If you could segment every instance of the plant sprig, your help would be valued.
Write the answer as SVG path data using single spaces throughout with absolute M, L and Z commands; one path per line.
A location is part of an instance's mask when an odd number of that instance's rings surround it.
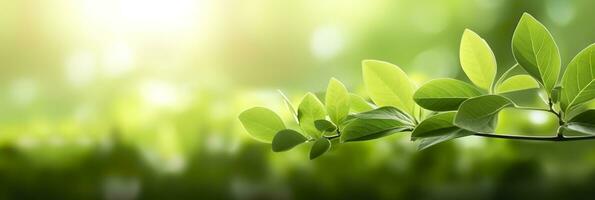
M 361 97 L 349 92 L 341 82 L 334 78 L 330 80 L 325 96 L 324 103 L 311 93 L 305 94 L 296 111 L 287 97 L 282 94 L 286 103 L 299 124 L 300 131 L 288 129 L 274 112 L 265 108 L 257 107 L 244 111 L 239 118 L 247 132 L 259 140 L 272 143 L 272 149 L 276 152 L 288 150 L 300 144 L 311 143 L 310 159 L 317 158 L 330 150 L 334 144 L 375 139 L 397 133 L 411 132 L 411 141 L 416 141 L 420 150 L 442 142 L 471 135 L 483 137 L 519 140 L 558 141 L 569 141 L 595 139 L 595 108 L 589 107 L 587 103 L 595 99 L 595 43 L 589 46 L 576 55 L 568 65 L 561 81 L 558 81 L 561 67 L 559 49 L 547 28 L 529 14 L 523 13 L 512 37 L 512 52 L 517 63 L 496 79 L 497 66 L 496 59 L 488 43 L 476 33 L 468 29 L 464 31 L 461 41 L 459 54 L 462 68 L 472 84 L 458 80 L 445 78 L 428 81 L 418 88 L 399 67 L 387 62 L 367 59 L 362 62 L 363 81 L 368 94 L 373 103 L 368 102 Z M 537 110 L 551 113 L 557 117 L 559 126 L 556 136 L 534 136 L 495 134 L 498 113 L 505 108 Z M 544 92 L 544 108 L 526 107 L 517 96 L 538 95 Z M 571 134 L 580 136 L 567 136 Z

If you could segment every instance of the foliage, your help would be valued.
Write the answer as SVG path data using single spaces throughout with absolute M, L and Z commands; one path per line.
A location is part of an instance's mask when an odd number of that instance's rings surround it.
M 290 110 L 296 117 L 302 132 L 286 129 L 276 114 L 266 108 L 252 108 L 241 114 L 240 119 L 249 133 L 259 140 L 268 141 L 272 138 L 273 151 L 284 151 L 304 143 L 313 143 L 310 154 L 310 159 L 316 158 L 330 150 L 334 144 L 375 139 L 396 133 L 404 133 L 411 132 L 411 140 L 418 142 L 419 149 L 424 149 L 436 144 L 457 138 L 472 135 L 497 138 L 560 141 L 588 139 L 595 139 L 595 110 L 581 106 L 595 98 L 595 54 L 595 45 L 591 45 L 579 53 L 569 64 L 560 82 L 558 82 L 561 67 L 559 50 L 551 34 L 542 24 L 526 12 L 521 18 L 512 37 L 512 52 L 518 64 L 513 66 L 496 79 L 497 69 L 496 59 L 488 43 L 473 31 L 466 29 L 463 34 L 460 46 L 460 61 L 463 70 L 473 84 L 453 79 L 438 79 L 429 81 L 418 88 L 398 66 L 383 61 L 367 60 L 362 62 L 363 81 L 369 96 L 373 103 L 368 102 L 362 97 L 348 92 L 345 86 L 334 78 L 330 80 L 325 96 L 324 105 L 313 93 L 308 93 L 303 99 L 296 112 L 287 97 L 283 96 Z M 556 115 L 559 120 L 558 134 L 550 137 L 536 137 L 494 134 L 498 115 L 503 108 L 538 110 Z M 526 95 L 538 93 L 543 90 L 547 95 L 543 100 L 547 108 L 524 107 L 512 94 Z M 578 133 L 583 136 L 571 137 L 565 133 Z

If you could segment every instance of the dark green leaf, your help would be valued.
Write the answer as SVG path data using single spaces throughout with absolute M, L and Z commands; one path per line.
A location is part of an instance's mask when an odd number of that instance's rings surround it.
M 461 103 L 469 98 L 473 97 L 480 96 L 481 92 L 471 85 L 461 81 L 453 79 L 443 78 L 445 79 L 437 79 L 427 82 L 416 91 L 414 95 L 414 99 L 417 104 L 426 109 L 436 111 L 442 111 L 457 110 Z
M 320 131 L 323 132 L 332 132 L 336 130 L 336 126 L 331 122 L 327 120 L 316 120 L 315 123 L 316 128 Z
M 310 154 L 309 156 L 311 160 L 316 158 L 322 155 L 330 150 L 331 146 L 331 142 L 326 138 L 322 137 L 323 138 L 318 139 L 313 145 L 311 149 Z
M 468 130 L 481 133 L 493 133 L 495 129 L 497 122 L 497 115 L 502 108 L 510 107 L 514 107 L 513 102 L 506 98 L 502 96 L 496 95 L 487 95 L 469 99 L 462 103 L 455 117 L 454 124 L 459 127 Z
M 280 152 L 289 150 L 294 147 L 307 141 L 307 140 L 308 139 L 298 132 L 290 129 L 286 129 L 278 132 L 273 139 L 272 144 L 272 150 L 275 152 Z
M 412 133 L 412 140 L 419 140 L 418 149 L 422 150 L 438 143 L 461 137 L 467 136 L 473 134 L 473 132 L 459 128 L 452 123 L 457 112 L 445 112 L 432 116 L 427 119 L 423 121 L 416 127 Z

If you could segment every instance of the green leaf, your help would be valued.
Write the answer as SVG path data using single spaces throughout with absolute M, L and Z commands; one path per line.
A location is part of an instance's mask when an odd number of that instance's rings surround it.
M 487 95 L 469 99 L 462 103 L 455 117 L 454 124 L 459 127 L 468 130 L 481 133 L 493 133 L 495 129 L 497 122 L 497 116 L 498 112 L 504 108 L 509 107 L 514 107 L 514 104 L 508 99 L 502 96 L 496 95 Z
M 567 129 L 584 134 L 593 135 L 595 135 L 595 109 L 589 109 L 581 112 L 581 113 L 574 116 L 569 120 L 565 126 Z
M 532 76 L 522 74 L 524 75 L 516 75 L 509 78 L 504 81 L 499 85 L 497 87 L 495 92 L 498 93 L 503 93 L 522 90 L 530 89 L 535 88 L 539 88 L 539 84 Z
M 285 129 L 285 125 L 279 116 L 272 111 L 266 108 L 260 107 L 254 107 L 243 112 L 239 115 L 239 119 L 244 127 L 250 135 L 258 140 L 265 142 L 270 143 L 277 132 L 281 130 Z
M 309 156 L 311 160 L 316 158 L 322 155 L 330 150 L 331 146 L 331 142 L 326 138 L 322 137 L 323 138 L 318 139 L 313 145 L 310 152 Z
M 503 96 L 507 98 L 513 102 L 517 107 L 526 107 L 533 108 L 550 109 L 547 100 L 547 95 L 543 88 L 531 88 L 533 89 L 520 90 L 502 93 L 497 95 Z
M 278 132 L 273 139 L 272 144 L 272 150 L 275 152 L 280 152 L 289 150 L 298 145 L 303 143 L 307 141 L 307 140 L 308 139 L 298 132 L 290 129 L 286 129 Z
M 342 83 L 336 79 L 332 78 L 329 83 L 327 89 L 325 100 L 326 110 L 332 122 L 336 124 L 340 124 L 345 118 L 349 114 L 350 104 L 350 99 L 348 91 Z
M 327 120 L 316 120 L 315 123 L 315 127 L 321 132 L 334 132 L 337 128 L 333 123 Z
M 373 60 L 364 60 L 362 63 L 363 78 L 364 84 L 370 97 L 377 106 L 392 106 L 400 109 L 414 116 L 418 109 L 413 99 L 413 94 L 416 87 L 409 79 L 405 72 L 395 65 L 386 62 Z
M 374 109 L 374 106 L 365 100 L 365 99 L 358 95 L 354 94 L 350 93 L 352 94 L 349 94 L 350 98 L 350 107 L 351 111 L 356 113 L 368 111 Z
M 592 44 L 577 54 L 569 64 L 562 78 L 562 88 L 560 98 L 560 104 L 562 109 L 567 112 L 574 106 L 575 106 L 595 98 L 595 44 Z
M 324 106 L 313 93 L 307 93 L 304 97 L 298 108 L 298 118 L 300 126 L 304 132 L 310 136 L 316 138 L 321 136 L 321 132 L 316 128 L 314 122 L 317 120 L 325 119 L 326 115 Z
M 457 111 L 452 111 L 450 112 L 446 112 L 437 114 L 426 119 L 419 124 L 413 131 L 411 136 L 413 140 L 420 138 L 434 137 L 447 135 L 452 134 L 461 135 L 465 134 L 469 135 L 474 133 L 473 132 L 467 131 L 460 128 L 454 125 L 453 122 Z
M 516 64 L 515 64 L 503 73 L 498 79 L 494 85 L 495 89 L 507 79 L 513 76 L 517 75 L 528 74 L 520 65 Z
M 287 96 L 280 90 L 278 90 L 278 91 L 283 98 L 284 101 L 288 109 L 296 121 L 297 122 L 299 123 L 298 117 L 295 108 Z
M 436 79 L 428 82 L 420 87 L 414 94 L 414 99 L 417 104 L 426 109 L 436 111 L 442 111 L 457 110 L 461 103 L 469 98 L 473 97 L 480 96 L 482 93 L 471 85 L 458 80 L 445 78 L 446 79 Z
M 553 38 L 548 30 L 543 25 L 530 15 L 528 13 L 524 13 L 517 26 L 513 35 L 512 46 L 513 54 L 516 60 L 525 70 L 545 87 L 547 93 L 550 94 L 552 90 L 556 85 L 560 69 L 560 56 L 558 48 Z
M 358 141 L 375 139 L 381 137 L 383 137 L 398 132 L 410 130 L 414 127 L 414 123 L 409 115 L 393 107 L 382 107 L 378 109 L 355 115 L 353 119 L 342 129 L 341 138 L 341 142 L 354 141 Z
M 489 91 L 495 78 L 497 67 L 495 56 L 486 41 L 474 32 L 468 29 L 466 29 L 463 34 L 460 45 L 460 62 L 464 72 L 474 84 L 483 89 Z

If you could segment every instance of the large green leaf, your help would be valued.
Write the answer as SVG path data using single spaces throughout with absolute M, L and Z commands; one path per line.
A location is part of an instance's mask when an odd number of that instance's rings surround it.
M 326 115 L 324 106 L 313 93 L 307 93 L 304 97 L 298 108 L 298 118 L 300 126 L 304 132 L 305 132 L 310 136 L 316 138 L 320 136 L 321 132 L 316 129 L 314 121 L 318 120 L 325 119 Z
M 348 91 L 342 83 L 333 77 L 328 84 L 326 95 L 325 98 L 325 102 L 326 110 L 332 122 L 336 124 L 340 124 L 345 118 L 349 114 L 350 106 L 350 99 Z
M 368 140 L 386 136 L 394 133 L 412 129 L 414 125 L 413 119 L 407 114 L 393 107 L 382 107 L 374 110 L 354 115 L 354 118 L 350 120 L 341 131 L 341 142 Z
M 418 112 L 416 105 L 413 99 L 413 94 L 416 87 L 409 79 L 407 75 L 398 67 L 387 62 L 372 60 L 364 60 L 362 63 L 363 81 L 368 93 L 370 97 L 377 106 L 392 106 L 400 109 L 408 113 L 413 116 Z
M 326 138 L 323 137 L 316 140 L 316 141 L 311 148 L 309 156 L 311 160 L 316 158 L 322 155 L 330 150 L 331 146 L 331 142 Z
M 585 102 L 595 98 L 595 45 L 594 43 L 577 54 L 569 64 L 562 78 L 562 87 L 560 97 L 560 102 L 561 108 L 565 111 L 567 111 L 574 106 Z
M 285 129 L 285 125 L 278 115 L 272 111 L 266 108 L 260 107 L 255 107 L 247 110 L 243 112 L 239 115 L 239 119 L 244 127 L 250 135 L 258 140 L 265 142 L 270 143 L 277 132 L 281 130 Z
M 374 106 L 365 100 L 365 99 L 358 95 L 354 94 L 349 94 L 350 98 L 350 108 L 351 112 L 355 112 L 356 113 L 368 111 L 374 109 Z
M 468 29 L 466 29 L 463 34 L 460 45 L 460 62 L 464 72 L 474 84 L 483 89 L 490 90 L 496 74 L 497 66 L 495 57 L 487 42 L 474 32 Z
M 551 94 L 552 90 L 556 85 L 560 69 L 560 57 L 558 48 L 553 38 L 547 29 L 543 25 L 530 15 L 528 13 L 524 13 L 517 26 L 513 35 L 512 46 L 513 54 L 516 60 L 527 72 L 541 83 L 545 88 L 548 94 Z
M 493 133 L 495 129 L 497 121 L 497 115 L 501 109 L 508 107 L 514 107 L 513 102 L 506 98 L 502 96 L 496 95 L 487 95 L 469 99 L 462 103 L 455 117 L 454 124 L 459 127 L 468 130 L 481 133 Z
M 298 132 L 290 129 L 285 129 L 278 132 L 273 139 L 272 144 L 272 150 L 275 152 L 280 152 L 289 150 L 294 147 L 307 141 L 307 140 L 308 139 Z
M 436 79 L 428 82 L 420 87 L 414 94 L 414 99 L 417 104 L 426 109 L 436 111 L 442 111 L 457 110 L 461 103 L 469 98 L 473 97 L 480 96 L 482 93 L 471 85 L 455 79 L 443 78 L 445 79 Z
M 539 88 L 539 84 L 532 76 L 528 75 L 520 74 L 522 75 L 515 75 L 505 80 L 500 84 L 496 87 L 495 92 L 498 93 L 503 93 L 516 91 L 529 89 L 538 88 Z

